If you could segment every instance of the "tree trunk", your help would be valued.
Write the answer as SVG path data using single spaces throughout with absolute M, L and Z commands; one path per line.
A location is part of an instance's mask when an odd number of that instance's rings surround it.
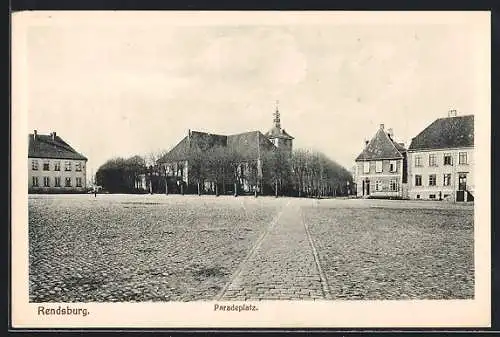
M 257 197 L 257 186 L 255 186 L 254 189 L 254 197 Z
M 167 173 L 165 170 L 165 194 L 168 195 L 168 182 Z
M 197 185 L 198 194 L 200 197 L 201 193 L 200 186 L 200 182 L 198 182 Z
M 180 185 L 181 193 L 181 195 L 184 195 L 184 186 L 182 182 Z
M 234 196 L 237 197 L 238 196 L 237 191 L 237 184 L 235 181 L 234 186 Z
M 223 194 L 226 195 L 226 191 L 225 180 L 224 176 L 225 172 L 224 168 L 223 170 L 222 181 Z
M 278 195 L 278 181 L 276 178 L 275 185 L 275 196 L 277 199 Z
M 219 195 L 218 184 L 216 181 L 215 186 L 215 193 L 218 198 Z

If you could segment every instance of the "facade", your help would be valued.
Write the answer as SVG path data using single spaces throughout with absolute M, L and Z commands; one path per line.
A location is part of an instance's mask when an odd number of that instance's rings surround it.
M 217 147 L 229 149 L 237 153 L 240 158 L 241 162 L 238 168 L 240 180 L 239 184 L 243 191 L 248 192 L 252 190 L 259 190 L 263 187 L 251 183 L 245 177 L 249 176 L 249 166 L 254 163 L 257 168 L 257 175 L 262 178 L 262 164 L 264 153 L 278 149 L 291 153 L 293 148 L 293 138 L 281 127 L 279 110 L 277 108 L 274 114 L 273 127 L 265 134 L 259 131 L 253 131 L 230 135 L 223 135 L 189 130 L 187 135 L 170 151 L 162 158 L 157 161 L 157 165 L 160 166 L 167 177 L 167 183 L 171 185 L 170 191 L 179 192 L 188 188 L 194 184 L 190 170 L 194 169 L 190 162 L 190 158 L 193 150 L 204 151 Z M 210 181 L 205 181 L 203 185 L 204 190 L 213 192 L 215 189 L 215 183 Z
M 474 197 L 474 115 L 458 116 L 452 112 L 449 117 L 436 120 L 412 139 L 408 152 L 409 164 L 408 168 L 409 182 L 409 198 L 416 199 L 462 201 L 472 201 Z
M 74 149 L 54 132 L 49 135 L 38 135 L 36 129 L 33 134 L 29 134 L 28 141 L 29 145 L 28 150 L 28 193 L 60 193 L 83 192 L 86 190 L 87 181 L 86 176 L 86 168 L 87 158 Z
M 379 129 L 371 140 L 366 142 L 365 147 L 355 160 L 356 164 L 355 171 L 356 192 L 357 196 L 368 198 L 407 198 L 407 176 L 406 172 L 407 164 L 407 154 L 404 145 L 395 141 L 392 129 L 386 131 L 382 123 Z

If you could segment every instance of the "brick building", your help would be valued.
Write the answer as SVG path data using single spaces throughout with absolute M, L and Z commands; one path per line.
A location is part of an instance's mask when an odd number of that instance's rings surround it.
M 248 192 L 256 189 L 260 190 L 261 186 L 251 184 L 245 177 L 249 177 L 249 164 L 256 164 L 258 177 L 262 178 L 262 174 L 263 158 L 266 152 L 280 149 L 287 153 L 291 153 L 293 148 L 293 137 L 286 132 L 281 126 L 280 112 L 277 107 L 274 114 L 273 124 L 272 128 L 265 134 L 259 131 L 251 131 L 237 134 L 227 135 L 223 135 L 189 130 L 186 136 L 163 157 L 158 160 L 157 164 L 166 175 L 168 180 L 173 184 L 171 191 L 176 192 L 180 192 L 177 186 L 182 185 L 186 189 L 192 188 L 193 184 L 190 171 L 194 167 L 190 162 L 190 157 L 194 150 L 203 152 L 215 147 L 227 148 L 238 153 L 241 162 L 238 168 L 241 171 L 239 175 L 239 186 L 243 191 Z M 203 189 L 213 191 L 215 182 L 207 180 L 203 184 Z

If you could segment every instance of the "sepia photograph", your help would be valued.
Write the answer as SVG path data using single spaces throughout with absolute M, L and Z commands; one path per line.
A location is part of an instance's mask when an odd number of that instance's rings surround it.
M 490 326 L 490 63 L 489 12 L 84 12 L 36 12 L 13 14 L 13 146 L 19 149 L 13 158 L 13 207 L 17 210 L 12 223 L 14 319 L 23 327 L 120 327 L 251 326 L 255 327 L 414 326 Z

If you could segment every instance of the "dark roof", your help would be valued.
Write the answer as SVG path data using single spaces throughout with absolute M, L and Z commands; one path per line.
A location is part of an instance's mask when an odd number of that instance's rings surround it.
M 470 147 L 474 146 L 474 115 L 465 115 L 467 116 L 462 116 L 442 118 L 436 120 L 416 136 L 412 139 L 409 150 L 440 149 L 451 148 Z
M 285 129 L 278 128 L 277 126 L 273 126 L 265 135 L 265 136 L 273 138 L 279 138 L 290 139 L 294 139 L 294 137 L 293 137 L 286 132 Z
M 184 137 L 176 146 L 156 162 L 161 163 L 172 161 L 176 161 L 187 160 L 190 149 L 197 149 L 205 151 L 215 146 L 227 146 L 227 136 L 196 131 L 190 131 L 189 136 Z
M 86 157 L 79 153 L 61 138 L 58 136 L 36 134 L 38 135 L 34 136 L 34 134 L 29 134 L 28 139 L 29 146 L 28 151 L 28 158 L 43 158 L 64 159 L 87 160 Z
M 355 160 L 356 161 L 376 160 L 385 159 L 399 159 L 403 158 L 403 154 L 406 150 L 402 144 L 398 143 L 391 139 L 389 135 L 384 131 L 381 127 L 362 152 Z
M 252 132 L 240 133 L 242 134 L 229 135 L 227 138 L 227 145 L 243 156 L 245 158 L 259 158 L 259 151 L 267 151 L 275 148 L 275 146 L 271 143 L 267 137 L 263 135 L 260 131 L 250 131 Z
M 274 145 L 259 131 L 253 131 L 239 134 L 229 135 L 228 136 L 196 131 L 191 131 L 190 136 L 185 137 L 170 151 L 156 162 L 160 163 L 184 160 L 188 159 L 188 156 L 190 149 L 198 149 L 204 151 L 216 146 L 230 147 L 240 154 L 245 158 L 258 158 L 259 151 L 273 149 Z

